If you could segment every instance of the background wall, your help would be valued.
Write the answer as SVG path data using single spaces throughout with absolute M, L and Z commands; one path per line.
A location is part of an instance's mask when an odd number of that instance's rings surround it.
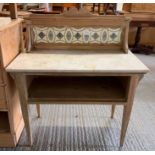
M 140 43 L 142 44 L 151 45 L 155 47 L 155 28 L 151 27 L 149 28 L 144 28 L 142 29 L 141 38 L 141 42 Z M 129 35 L 129 44 L 133 44 L 134 43 L 134 39 L 136 34 L 136 28 L 130 28 Z
M 146 3 L 145 4 L 143 3 L 124 3 L 123 6 L 123 10 L 131 12 L 139 12 L 154 13 L 155 15 L 155 3 L 148 3 L 150 4 Z M 155 27 L 146 27 L 148 28 L 144 28 L 142 29 L 141 38 L 141 44 L 151 45 L 155 47 Z M 133 44 L 134 43 L 134 39 L 136 34 L 136 28 L 130 28 L 129 37 L 129 44 Z

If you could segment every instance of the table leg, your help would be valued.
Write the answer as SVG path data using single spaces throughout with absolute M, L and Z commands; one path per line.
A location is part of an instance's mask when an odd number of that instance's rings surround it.
M 36 107 L 38 116 L 39 119 L 40 117 L 40 104 L 36 103 Z
M 139 51 L 139 45 L 141 36 L 141 32 L 142 28 L 143 27 L 139 26 L 138 25 L 136 33 L 135 40 L 133 47 L 132 46 L 131 50 L 133 53 L 138 53 Z
M 111 110 L 111 118 L 113 119 L 114 114 L 116 105 L 114 104 L 113 103 Z
M 134 53 L 140 53 L 149 54 L 154 53 L 153 50 L 154 52 L 153 46 L 140 45 L 141 34 L 142 30 L 142 26 L 138 26 L 135 39 L 135 42 L 133 46 L 131 46 L 131 51 Z
M 15 80 L 16 85 L 18 90 L 20 101 L 22 113 L 25 125 L 25 127 L 29 140 L 29 144 L 32 145 L 32 137 L 29 118 L 28 108 L 27 97 L 26 82 L 25 76 L 22 74 L 16 74 L 14 75 L 13 76 Z
M 93 3 L 92 11 L 94 14 L 95 10 L 95 3 Z
M 140 42 L 141 36 L 142 27 L 140 26 L 138 26 L 135 39 L 134 48 L 138 47 Z
M 139 76 L 132 76 L 130 80 L 129 88 L 128 93 L 128 98 L 127 103 L 124 107 L 123 112 L 122 122 L 121 133 L 120 142 L 120 146 L 123 146 L 124 141 L 128 125 L 130 117 L 133 104 L 134 96 L 136 88 L 137 85 L 139 80 Z

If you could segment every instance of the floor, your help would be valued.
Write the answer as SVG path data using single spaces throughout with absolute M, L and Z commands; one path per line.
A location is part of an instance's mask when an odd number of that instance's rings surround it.
M 110 106 L 98 105 L 47 105 L 41 106 L 41 118 L 37 120 L 36 114 L 36 110 L 34 106 L 30 107 L 31 118 L 34 143 L 32 147 L 27 146 L 26 135 L 24 130 L 21 136 L 18 146 L 15 148 L 1 148 L 0 150 L 112 150 L 110 151 L 117 150 L 155 150 L 155 55 L 140 55 L 139 53 L 138 58 L 140 59 L 150 68 L 150 72 L 142 79 L 137 89 L 131 118 L 127 132 L 125 142 L 123 147 L 119 149 L 119 142 L 121 122 L 122 112 L 122 106 L 117 106 L 114 119 L 111 121 L 110 114 Z

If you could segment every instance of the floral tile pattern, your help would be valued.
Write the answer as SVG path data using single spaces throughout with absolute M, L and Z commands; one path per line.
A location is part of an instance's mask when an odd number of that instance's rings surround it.
M 109 44 L 111 43 L 116 44 L 120 43 L 121 39 L 121 35 L 122 29 L 120 28 L 106 28 L 102 27 L 98 28 L 84 27 L 80 28 L 72 27 L 42 27 L 34 26 L 32 29 L 34 33 L 34 42 L 37 43 L 68 43 L 75 44 L 73 43 L 86 44 L 91 44 L 95 43 L 100 44 Z

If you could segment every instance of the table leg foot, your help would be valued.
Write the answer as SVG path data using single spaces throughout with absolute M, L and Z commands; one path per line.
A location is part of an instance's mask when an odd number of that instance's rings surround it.
M 128 107 L 126 106 L 124 106 L 123 114 L 122 123 L 122 127 L 120 141 L 120 146 L 123 146 L 124 141 L 127 129 L 127 127 L 129 122 L 130 112 L 128 112 Z
M 29 135 L 29 145 L 32 146 L 33 144 L 33 142 L 32 135 Z

